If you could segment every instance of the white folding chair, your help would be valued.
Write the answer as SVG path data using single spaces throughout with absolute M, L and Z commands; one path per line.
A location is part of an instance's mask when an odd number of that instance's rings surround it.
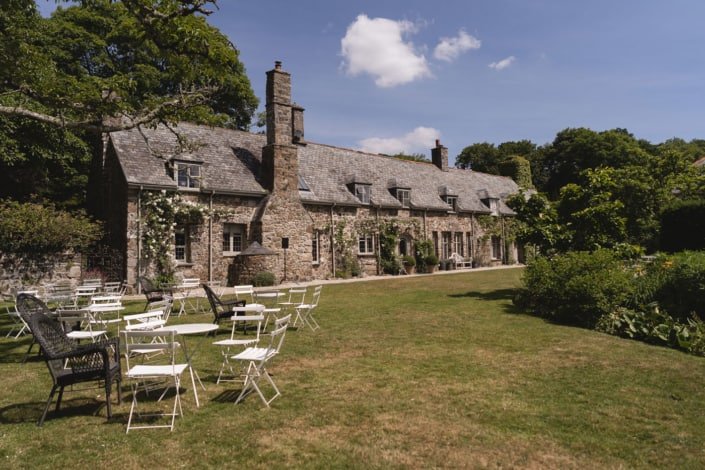
M 234 287 L 234 293 L 237 300 L 246 300 L 247 304 L 251 304 L 255 303 L 254 285 L 238 285 Z
M 107 339 L 107 330 L 99 329 L 92 329 L 95 322 L 93 317 L 90 311 L 83 309 L 68 309 L 62 308 L 56 310 L 57 320 L 62 323 L 65 332 L 67 337 L 78 341 L 85 340 L 91 340 L 92 343 L 102 338 Z
M 29 327 L 24 321 L 17 310 L 15 305 L 11 306 L 13 307 L 7 306 L 5 307 L 7 316 L 9 320 L 9 324 L 8 331 L 5 336 L 6 338 L 11 336 L 16 339 L 25 334 L 29 332 Z
M 166 324 L 168 320 L 172 311 L 173 303 L 173 299 L 168 297 L 163 300 L 150 302 L 147 305 L 146 311 L 161 310 L 163 313 L 163 318 Z
M 300 323 L 303 325 L 308 325 L 311 330 L 314 331 L 320 327 L 312 313 L 317 308 L 320 298 L 322 286 L 316 286 L 313 291 L 311 302 L 307 304 L 301 304 L 294 307 L 296 311 L 296 317 L 294 322 L 294 326 Z
M 240 353 L 231 357 L 231 359 L 242 361 L 247 364 L 244 369 L 245 373 L 243 388 L 236 400 L 235 405 L 242 400 L 251 392 L 256 391 L 265 405 L 269 407 L 271 402 L 281 394 L 267 370 L 266 366 L 279 352 L 283 344 L 284 339 L 291 316 L 292 315 L 288 315 L 276 320 L 274 329 L 270 334 L 270 340 L 268 346 L 264 347 L 249 347 Z M 260 381 L 264 378 L 274 391 L 274 393 L 268 400 L 265 396 L 260 386 Z
M 110 324 L 121 322 L 120 313 L 126 308 L 121 304 L 122 296 L 118 294 L 114 295 L 92 296 L 90 304 L 86 308 L 93 316 L 93 321 L 105 328 Z
M 217 380 L 217 384 L 223 381 L 239 381 L 240 373 L 234 370 L 229 360 L 233 353 L 231 349 L 240 347 L 245 348 L 257 344 L 260 339 L 260 334 L 265 317 L 263 316 L 264 307 L 260 305 L 255 306 L 235 307 L 233 317 L 231 318 L 232 326 L 230 338 L 213 342 L 213 344 L 220 347 L 223 359 Z M 253 335 L 248 335 L 247 323 L 256 323 L 256 327 Z M 226 368 L 230 373 L 232 378 L 228 379 L 222 378 Z M 237 315 L 237 313 L 244 313 L 244 315 Z
M 127 434 L 132 429 L 155 428 L 168 428 L 173 431 L 176 415 L 181 416 L 183 413 L 181 404 L 180 391 L 181 376 L 188 367 L 187 363 L 175 363 L 175 354 L 178 347 L 174 331 L 123 331 L 125 348 L 126 372 L 125 376 L 131 381 L 131 385 L 133 397 L 127 425 Z M 154 412 L 146 414 L 137 411 L 138 403 L 138 387 L 148 381 L 167 380 L 166 387 L 158 401 L 162 400 L 169 388 L 174 387 L 174 403 L 171 412 Z M 155 353 L 160 352 L 167 353 L 156 357 L 163 359 L 158 363 L 154 361 L 147 364 L 130 365 L 130 359 L 137 351 L 141 356 L 145 350 Z M 135 413 L 140 417 L 171 417 L 169 424 L 151 424 L 133 425 L 132 423 Z
M 129 315 L 124 315 L 123 319 L 126 323 L 123 328 L 124 331 L 150 331 L 163 326 L 167 323 L 164 317 L 164 310 L 160 309 L 154 309 L 147 312 Z

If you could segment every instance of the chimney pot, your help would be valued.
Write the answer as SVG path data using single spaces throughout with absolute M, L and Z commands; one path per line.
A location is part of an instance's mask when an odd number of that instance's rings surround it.
M 280 61 L 275 61 L 275 70 L 281 70 L 281 68 L 282 62 Z
M 439 147 L 440 143 L 440 140 L 438 139 L 436 139 L 435 142 L 436 147 Z

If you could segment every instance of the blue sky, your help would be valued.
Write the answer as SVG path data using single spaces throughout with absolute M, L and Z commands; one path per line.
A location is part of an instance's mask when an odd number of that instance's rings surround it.
M 592 0 L 588 1 L 558 0 L 384 0 L 370 1 L 296 0 L 222 0 L 209 21 L 224 32 L 238 48 L 257 97 L 264 101 L 265 74 L 278 59 L 292 76 L 293 99 L 305 108 L 306 140 L 387 153 L 399 151 L 429 154 L 436 137 L 449 148 L 450 163 L 464 147 L 473 143 L 528 139 L 540 144 L 552 141 L 558 131 L 568 127 L 587 127 L 597 130 L 621 127 L 655 143 L 674 137 L 705 139 L 705 2 L 694 0 Z M 43 11 L 49 7 L 40 0 Z

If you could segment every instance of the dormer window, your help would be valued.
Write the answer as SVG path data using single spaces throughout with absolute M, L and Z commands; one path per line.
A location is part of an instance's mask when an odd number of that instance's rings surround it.
M 457 212 L 457 196 L 447 195 L 443 198 L 450 208 L 451 211 L 456 212 Z
M 194 189 L 200 188 L 201 170 L 201 165 L 197 163 L 175 162 L 174 165 L 174 175 L 177 183 L 177 187 L 181 188 Z
M 487 198 L 482 200 L 483 203 L 490 209 L 491 213 L 491 215 L 496 216 L 500 215 L 499 214 L 499 199 L 495 198 Z
M 370 204 L 371 189 L 371 185 L 367 184 L 355 183 L 354 186 L 354 192 L 355 196 L 359 199 L 362 204 Z
M 402 207 L 410 207 L 410 189 L 402 188 L 396 188 L 396 196 L 397 200 L 401 203 Z

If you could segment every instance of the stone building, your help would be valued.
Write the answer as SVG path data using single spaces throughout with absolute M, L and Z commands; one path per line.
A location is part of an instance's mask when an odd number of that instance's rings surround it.
M 133 285 L 139 275 L 155 275 L 155 264 L 150 255 L 145 201 L 153 193 L 179 194 L 182 200 L 210 211 L 220 212 L 220 216 L 176 220 L 173 234 L 158 242 L 168 245 L 168 253 L 179 276 L 243 283 L 254 270 L 268 270 L 277 281 L 324 279 L 351 269 L 367 275 L 381 273 L 380 238 L 393 230 L 396 255 L 411 255 L 418 240 L 430 239 L 440 260 L 456 253 L 474 261 L 475 266 L 517 262 L 520 252 L 505 234 L 505 221 L 513 215 L 503 200 L 519 188 L 510 178 L 448 167 L 448 150 L 437 141 L 432 151 L 432 163 L 416 162 L 310 142 L 305 139 L 303 109 L 291 101 L 291 78 L 278 61 L 267 75 L 266 99 L 267 135 L 183 123 L 175 127 L 179 135 L 164 127 L 110 133 L 104 163 L 104 204 L 111 243 L 125 254 L 125 278 Z M 256 241 L 276 254 L 267 256 L 240 256 L 249 244 Z

